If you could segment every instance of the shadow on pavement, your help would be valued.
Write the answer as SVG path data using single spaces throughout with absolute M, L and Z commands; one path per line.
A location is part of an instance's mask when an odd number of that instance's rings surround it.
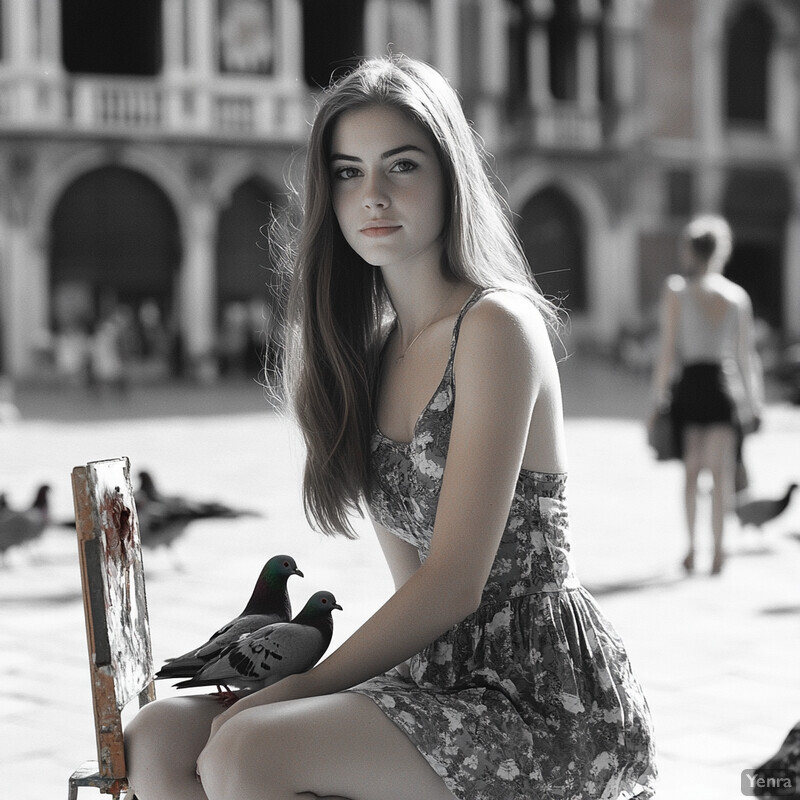
M 647 576 L 608 584 L 588 584 L 584 586 L 592 595 L 597 597 L 671 587 L 682 583 L 686 580 L 682 576 L 658 574 L 660 575 Z

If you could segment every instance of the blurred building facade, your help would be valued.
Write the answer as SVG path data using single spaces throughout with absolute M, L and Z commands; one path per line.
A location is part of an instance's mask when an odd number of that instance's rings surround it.
M 534 273 L 545 291 L 564 297 L 575 336 L 610 346 L 624 328 L 640 326 L 651 316 L 665 275 L 675 269 L 676 237 L 690 214 L 704 209 L 727 214 L 738 236 L 729 274 L 752 293 L 757 314 L 786 338 L 800 337 L 800 216 L 795 199 L 800 189 L 798 75 L 800 71 L 800 5 L 791 0 L 135 0 L 0 0 L 0 372 L 28 376 L 55 337 L 95 325 L 114 308 L 135 316 L 144 348 L 150 323 L 180 342 L 181 361 L 190 371 L 219 360 L 247 327 L 271 312 L 275 279 L 263 227 L 285 202 L 287 178 L 297 182 L 315 94 L 332 73 L 359 57 L 393 50 L 429 60 L 451 79 L 492 154 Z

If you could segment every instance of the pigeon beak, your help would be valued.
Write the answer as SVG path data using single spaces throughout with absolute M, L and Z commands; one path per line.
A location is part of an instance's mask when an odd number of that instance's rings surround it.
M 295 569 L 292 574 L 294 574 L 300 577 L 304 577 L 304 573 L 299 569 L 295 568 Z
M 334 603 L 332 607 L 332 609 L 334 609 L 343 610 L 343 609 L 338 603 Z

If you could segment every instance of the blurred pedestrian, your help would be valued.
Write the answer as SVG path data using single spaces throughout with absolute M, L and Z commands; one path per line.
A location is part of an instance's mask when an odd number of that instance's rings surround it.
M 680 262 L 683 273 L 669 276 L 662 295 L 660 345 L 653 380 L 654 421 L 658 408 L 672 404 L 672 418 L 678 427 L 682 458 L 685 469 L 684 503 L 688 537 L 688 550 L 683 562 L 684 569 L 690 574 L 695 568 L 696 514 L 699 475 L 706 469 L 710 472 L 713 483 L 711 495 L 711 523 L 713 538 L 712 574 L 719 574 L 724 564 L 723 539 L 725 516 L 733 507 L 737 469 L 744 435 L 758 428 L 763 398 L 759 362 L 753 342 L 753 316 L 750 298 L 744 289 L 723 276 L 722 272 L 732 250 L 732 232 L 726 220 L 716 215 L 701 215 L 691 221 L 684 230 L 680 245 Z
M 247 306 L 240 302 L 230 302 L 224 308 L 218 336 L 217 349 L 220 373 L 225 376 L 240 376 L 246 374 L 250 346 L 252 342 L 250 335 L 250 323 Z
M 77 323 L 63 326 L 54 336 L 54 357 L 56 370 L 59 378 L 69 385 L 85 386 L 89 383 L 90 369 L 90 336 L 87 326 Z
M 570 553 L 566 491 L 566 453 L 560 384 L 550 338 L 558 316 L 531 281 L 530 273 L 454 91 L 433 67 L 399 57 L 367 61 L 325 93 L 311 133 L 306 164 L 306 212 L 296 260 L 290 306 L 289 387 L 307 448 L 303 497 L 309 519 L 327 534 L 353 535 L 348 514 L 368 510 L 395 582 L 395 593 L 340 648 L 314 668 L 254 692 L 221 713 L 207 702 L 150 703 L 137 714 L 127 732 L 132 786 L 138 798 L 204 796 L 191 790 L 194 760 L 208 798 L 389 797 L 399 800 L 527 800 L 534 797 L 650 798 L 654 791 L 654 756 L 649 711 L 621 641 L 574 573 Z
M 90 361 L 90 384 L 96 392 L 101 393 L 106 389 L 112 390 L 121 397 L 127 392 L 127 366 L 125 338 L 126 324 L 126 313 L 115 306 L 104 313 L 97 323 L 91 336 L 89 349 Z

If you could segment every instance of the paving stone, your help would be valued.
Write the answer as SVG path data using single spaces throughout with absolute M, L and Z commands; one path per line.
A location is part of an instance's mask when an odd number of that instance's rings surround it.
M 740 794 L 740 773 L 771 756 L 800 715 L 800 635 L 800 581 L 800 502 L 795 502 L 763 537 L 745 535 L 732 520 L 726 535 L 731 554 L 722 577 L 708 578 L 710 535 L 705 522 L 699 527 L 699 574 L 688 580 L 678 567 L 685 546 L 679 465 L 653 462 L 643 440 L 645 404 L 634 418 L 630 398 L 622 415 L 613 403 L 619 375 L 601 365 L 572 364 L 567 369 L 565 394 L 591 386 L 593 397 L 567 401 L 571 472 L 569 486 L 574 545 L 580 575 L 625 640 L 655 717 L 661 779 L 658 800 L 735 800 Z M 53 518 L 68 519 L 72 514 L 69 474 L 74 465 L 98 458 L 129 455 L 135 471 L 148 466 L 169 493 L 192 485 L 192 493 L 262 510 L 264 518 L 193 524 L 171 550 L 144 551 L 154 655 L 157 663 L 190 647 L 242 608 L 262 563 L 276 551 L 294 554 L 307 578 L 289 581 L 290 593 L 296 608 L 316 589 L 331 588 L 345 609 L 336 619 L 333 648 L 349 635 L 389 596 L 391 581 L 367 522 L 358 519 L 359 541 L 330 540 L 310 531 L 300 508 L 300 441 L 284 419 L 259 407 L 260 395 L 231 401 L 237 413 L 218 413 L 225 403 L 252 388 L 212 388 L 207 399 L 173 390 L 156 389 L 164 413 L 153 413 L 155 399 L 132 398 L 129 410 L 148 410 L 125 420 L 118 409 L 91 406 L 104 419 L 81 421 L 78 395 L 66 403 L 40 397 L 30 401 L 33 417 L 0 429 L 0 488 L 14 505 L 29 502 L 35 486 L 47 480 L 53 487 Z M 75 538 L 67 529 L 52 529 L 32 548 L 15 552 L 0 573 L 0 798 L 31 800 L 64 795 L 68 774 L 95 751 Z M 800 408 L 774 404 L 767 409 L 762 431 L 746 445 L 754 492 L 775 495 L 800 474 Z M 628 381 L 639 393 L 637 402 L 646 403 L 646 386 Z M 159 682 L 158 696 L 176 695 L 178 690 Z M 195 415 L 183 419 L 178 411 L 188 405 Z

